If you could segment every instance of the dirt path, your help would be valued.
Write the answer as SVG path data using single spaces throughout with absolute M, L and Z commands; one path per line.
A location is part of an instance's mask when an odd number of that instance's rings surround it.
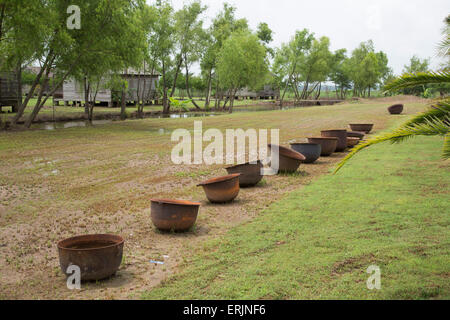
M 0 135 L 0 298 L 21 299 L 137 299 L 142 291 L 151 289 L 176 271 L 178 264 L 188 257 L 207 240 L 222 235 L 233 227 L 250 220 L 273 202 L 278 200 L 294 189 L 300 188 L 328 171 L 344 154 L 337 154 L 329 158 L 321 158 L 317 164 L 303 165 L 297 175 L 268 177 L 256 188 L 242 189 L 236 202 L 226 205 L 212 205 L 206 202 L 203 191 L 195 185 L 206 178 L 227 174 L 221 166 L 174 166 L 170 160 L 170 130 L 179 127 L 192 128 L 193 119 L 153 119 L 113 124 L 95 128 L 77 128 L 53 132 L 19 132 Z M 202 119 L 206 127 L 224 128 L 281 128 L 281 145 L 302 137 L 320 134 L 320 129 L 342 127 L 350 121 L 373 121 L 377 132 L 393 119 L 387 114 L 384 103 L 298 109 L 284 112 L 251 113 Z M 116 277 L 106 281 L 84 284 L 82 290 L 78 292 L 68 290 L 59 266 L 56 245 L 57 241 L 74 235 L 91 233 L 116 233 L 125 237 L 124 261 Z M 203 201 L 196 227 L 192 232 L 179 234 L 161 233 L 152 226 L 150 219 L 149 199 L 163 197 Z M 423 109 L 423 104 L 415 102 L 407 106 L 407 115 Z M 151 264 L 150 260 L 164 261 L 164 265 Z

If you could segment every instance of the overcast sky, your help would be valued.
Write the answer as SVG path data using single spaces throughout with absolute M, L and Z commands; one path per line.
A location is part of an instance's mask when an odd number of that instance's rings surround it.
M 411 0 L 273 0 L 201 0 L 209 8 L 205 16 L 208 26 L 210 21 L 222 7 L 223 1 L 234 5 L 237 9 L 237 18 L 247 18 L 251 27 L 254 31 L 259 22 L 267 22 L 274 33 L 274 42 L 270 45 L 274 47 L 290 40 L 295 31 L 307 28 L 319 37 L 324 35 L 330 38 L 332 51 L 343 47 L 351 52 L 360 42 L 372 39 L 377 51 L 381 50 L 387 53 L 390 65 L 396 74 L 401 73 L 403 67 L 415 53 L 422 58 L 431 58 L 432 66 L 437 66 L 440 61 L 436 56 L 436 44 L 440 41 L 444 18 L 450 13 L 450 0 L 431 0 L 425 1 Z M 174 7 L 179 10 L 189 0 L 172 0 Z

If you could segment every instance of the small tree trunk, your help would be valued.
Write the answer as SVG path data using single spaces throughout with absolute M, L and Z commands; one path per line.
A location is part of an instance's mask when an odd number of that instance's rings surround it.
M 318 92 L 316 96 L 315 100 L 318 100 L 320 98 L 321 92 L 321 84 L 320 82 Z
M 196 109 L 200 110 L 201 109 L 195 101 L 192 96 L 190 91 L 189 82 L 189 73 L 187 61 L 186 56 L 185 59 L 185 66 L 186 74 L 185 78 L 186 86 L 187 95 L 194 105 Z
M 125 90 L 123 87 L 121 95 L 121 120 L 125 120 L 126 118 L 126 99 Z
M 25 122 L 25 127 L 30 128 L 32 123 L 36 117 L 40 110 L 42 106 L 42 99 L 44 90 L 48 83 L 48 76 L 50 69 L 48 69 L 46 73 L 44 82 L 40 89 L 38 99 L 32 112 Z
M 84 106 L 85 110 L 85 114 L 88 118 L 89 120 L 89 90 L 87 76 L 85 76 L 84 79 L 84 92 L 85 104 Z
M 168 96 L 166 84 L 166 78 L 165 65 L 164 58 L 162 62 L 163 72 L 163 113 L 165 114 L 169 114 L 170 110 L 170 106 L 168 102 Z
M 27 106 L 29 101 L 34 94 L 35 91 L 37 86 L 42 78 L 43 75 L 47 68 L 52 64 L 54 59 L 52 56 L 53 55 L 52 50 L 47 57 L 45 62 L 37 76 L 34 81 L 25 99 L 19 108 L 16 114 L 13 118 L 12 120 L 12 124 L 17 124 L 17 122 L 23 115 L 24 111 Z
M 170 97 L 173 97 L 176 89 L 176 85 L 179 73 L 180 73 L 181 68 L 183 60 L 182 54 L 180 52 L 180 57 L 178 61 L 176 71 L 172 88 L 171 92 Z
M 205 101 L 205 108 L 209 108 L 211 95 L 212 87 L 212 68 L 211 68 L 209 73 L 208 82 L 208 86 L 207 93 Z
M 18 94 L 17 101 L 17 111 L 22 108 L 22 97 L 23 93 L 22 84 L 22 66 L 21 62 L 19 62 L 17 68 L 16 73 L 18 85 L 18 89 L 17 96 Z

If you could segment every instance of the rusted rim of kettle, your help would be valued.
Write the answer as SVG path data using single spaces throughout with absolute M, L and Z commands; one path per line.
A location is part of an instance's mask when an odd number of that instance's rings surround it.
M 152 202 L 160 204 L 171 204 L 175 205 L 192 206 L 199 206 L 202 204 L 200 203 L 185 200 L 181 200 L 163 199 L 151 199 L 151 203 Z
M 196 186 L 202 186 L 209 185 L 222 182 L 228 181 L 236 178 L 240 176 L 242 174 L 238 173 L 235 173 L 237 174 L 233 174 L 221 177 L 210 179 L 206 181 L 200 183 Z
M 331 129 L 329 130 L 323 130 L 320 132 L 347 132 L 347 129 Z
M 363 123 L 351 123 L 353 124 L 349 124 L 349 126 L 372 126 L 375 124 Z
M 320 144 L 314 143 L 290 143 L 291 146 L 301 145 L 304 146 L 308 145 L 309 146 L 316 146 Z
M 339 140 L 339 138 L 335 137 L 308 137 L 308 139 L 318 139 L 333 140 Z
M 262 161 L 261 160 L 257 160 L 256 163 L 248 162 L 240 164 L 239 164 L 232 166 L 224 168 L 226 169 L 232 169 L 237 168 L 242 166 L 251 165 L 257 165 L 262 164 Z
M 306 157 L 302 154 L 293 150 L 287 148 L 282 146 L 278 146 L 279 150 L 279 154 L 286 157 L 293 159 L 302 161 L 306 160 Z M 273 148 L 271 147 L 276 145 L 269 144 L 269 148 Z
M 355 141 L 360 141 L 360 139 L 356 137 L 347 137 L 348 140 Z
M 118 246 L 124 243 L 125 241 L 121 236 L 109 234 L 91 234 L 87 235 L 84 235 L 76 236 L 65 239 L 58 242 L 57 247 L 60 249 L 72 251 L 92 251 L 97 250 L 114 247 Z M 64 245 L 65 243 L 70 242 L 76 240 L 80 240 L 84 238 L 88 239 L 89 238 L 96 238 L 94 237 L 104 238 L 102 237 L 107 238 L 114 243 L 110 245 L 106 245 L 101 247 L 89 248 L 71 248 Z M 99 240 L 107 240 L 105 239 L 96 239 Z

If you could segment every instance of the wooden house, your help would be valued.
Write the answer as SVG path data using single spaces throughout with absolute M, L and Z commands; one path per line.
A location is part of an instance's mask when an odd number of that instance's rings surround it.
M 19 88 L 17 78 L 15 72 L 0 72 L 0 112 L 2 106 L 12 106 L 12 112 L 17 112 L 17 108 L 19 104 Z
M 240 90 L 236 93 L 235 99 L 252 99 L 254 100 L 258 99 L 269 100 L 267 99 L 278 100 L 280 97 L 280 90 L 278 89 L 274 89 L 272 85 L 265 85 L 263 89 L 256 91 L 252 91 L 247 88 L 244 88 Z
M 144 97 L 144 103 L 149 103 L 153 100 L 157 99 L 157 94 L 156 90 L 157 82 L 159 78 L 159 74 L 142 73 L 129 69 L 121 74 L 121 77 L 128 81 L 128 89 L 126 93 L 126 103 L 137 103 L 139 99 L 138 96 L 138 91 L 140 97 Z M 58 105 L 60 101 L 63 101 L 65 105 L 73 104 L 74 105 L 81 104 L 81 102 L 85 100 L 84 91 L 84 84 L 73 79 L 69 79 L 64 82 L 63 86 L 56 91 L 53 97 L 54 103 Z M 106 80 L 102 80 L 96 96 L 96 102 L 107 105 L 110 107 L 119 106 L 120 104 L 121 92 L 114 92 L 108 88 Z

